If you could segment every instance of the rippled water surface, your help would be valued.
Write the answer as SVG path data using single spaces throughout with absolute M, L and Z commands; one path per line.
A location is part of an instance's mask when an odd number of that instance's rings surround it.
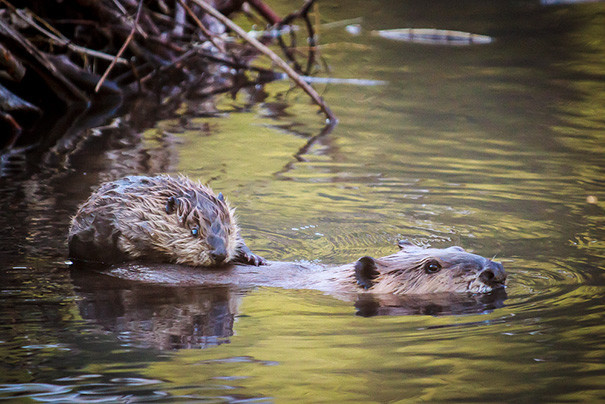
M 320 2 L 322 55 L 332 71 L 324 76 L 386 81 L 383 85 L 315 84 L 341 121 L 330 132 L 305 95 L 281 81 L 210 100 L 185 102 L 174 116 L 141 102 L 127 118 L 102 122 L 67 160 L 57 150 L 44 156 L 43 169 L 27 168 L 17 155 L 4 162 L 1 183 L 0 397 L 28 401 L 214 401 L 340 402 L 443 401 L 476 402 L 587 402 L 605 400 L 605 3 L 542 6 L 536 1 L 493 2 L 469 1 L 457 6 L 445 1 Z M 65 241 L 70 215 L 101 181 L 132 173 L 184 173 L 222 191 L 237 208 L 244 235 L 253 251 L 273 260 L 302 260 L 330 264 L 351 262 L 364 255 L 381 256 L 394 252 L 399 238 L 434 247 L 457 246 L 502 261 L 509 274 L 507 297 L 497 308 L 445 313 L 425 309 L 365 317 L 360 305 L 313 291 L 150 286 L 97 275 L 69 272 Z M 443 28 L 488 35 L 495 39 L 489 44 L 456 47 L 408 43 L 376 37 L 370 31 L 397 28 Z M 351 35 L 339 21 L 360 17 L 360 34 Z M 292 9 L 291 2 L 269 2 L 284 14 Z

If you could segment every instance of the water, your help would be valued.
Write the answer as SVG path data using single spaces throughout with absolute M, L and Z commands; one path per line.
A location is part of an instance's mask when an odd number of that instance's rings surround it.
M 215 99 L 215 104 L 192 101 L 179 106 L 177 115 L 143 100 L 125 119 L 101 119 L 69 159 L 59 146 L 45 156 L 42 170 L 17 155 L 5 162 L 0 191 L 1 211 L 0 397 L 31 402 L 178 401 L 376 402 L 407 401 L 591 402 L 605 400 L 605 241 L 605 96 L 605 6 L 602 2 L 542 7 L 537 1 L 469 2 L 455 8 L 448 2 L 352 2 L 319 4 L 323 23 L 363 17 L 357 37 L 336 24 L 321 29 L 322 53 L 336 78 L 387 81 L 386 85 L 315 84 L 341 121 L 333 131 L 322 135 L 322 118 L 304 95 L 283 81 Z M 350 262 L 364 255 L 382 256 L 395 251 L 396 240 L 404 237 L 420 244 L 442 247 L 455 244 L 502 261 L 510 275 L 504 307 L 472 314 L 359 316 L 354 304 L 315 292 L 266 288 L 247 290 L 154 287 L 90 274 L 71 274 L 66 263 L 65 236 L 71 214 L 99 182 L 129 173 L 183 173 L 210 183 L 237 207 L 244 235 L 253 251 L 275 260 L 305 260 L 329 263 Z M 495 40 L 485 45 L 446 47 L 393 41 L 371 35 L 372 29 L 439 28 L 489 35 Z M 293 7 L 288 1 L 274 5 L 283 14 Z

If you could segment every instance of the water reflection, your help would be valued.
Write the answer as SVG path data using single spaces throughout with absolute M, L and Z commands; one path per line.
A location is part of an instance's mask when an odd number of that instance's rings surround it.
M 121 342 L 131 346 L 169 350 L 189 348 L 204 348 L 230 342 L 230 337 L 234 335 L 235 318 L 241 313 L 240 302 L 250 290 L 250 286 L 219 283 L 213 286 L 211 281 L 203 286 L 181 286 L 153 284 L 143 266 L 137 265 L 135 280 L 129 280 L 105 274 L 89 268 L 73 267 L 70 273 L 78 297 L 77 304 L 82 318 L 93 321 L 104 331 L 113 333 Z M 358 316 L 367 317 L 389 315 L 429 315 L 433 316 L 488 313 L 503 306 L 507 295 L 503 288 L 488 294 L 478 295 L 454 294 L 440 294 L 412 296 L 378 295 L 367 294 L 339 295 L 340 299 L 351 299 Z M 194 277 L 182 268 L 171 266 L 162 274 L 162 265 L 149 270 L 155 272 L 157 279 L 169 280 L 183 278 L 183 282 L 193 285 L 204 281 L 204 273 L 199 273 Z M 215 277 L 211 272 L 207 278 Z M 296 279 L 291 279 L 289 283 L 295 283 Z
M 355 303 L 357 315 L 365 317 L 380 315 L 428 315 L 437 316 L 446 315 L 479 314 L 489 313 L 495 309 L 504 307 L 504 302 L 507 297 L 505 289 L 498 289 L 490 293 L 473 295 L 457 294 L 439 294 L 423 296 L 385 296 L 359 295 Z
M 185 287 L 177 288 L 126 281 L 87 270 L 78 269 L 70 271 L 76 292 L 80 298 L 77 303 L 82 318 L 93 321 L 104 330 L 115 334 L 123 343 L 138 347 L 152 347 L 163 350 L 170 350 L 188 348 L 204 348 L 229 342 L 229 337 L 233 336 L 233 327 L 239 301 L 241 297 L 237 292 L 225 287 L 207 288 Z

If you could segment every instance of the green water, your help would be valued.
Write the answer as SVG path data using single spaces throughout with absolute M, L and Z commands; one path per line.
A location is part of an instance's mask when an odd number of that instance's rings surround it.
M 605 3 L 544 7 L 533 1 L 468 1 L 458 6 L 446 1 L 319 2 L 322 24 L 362 17 L 360 36 L 352 36 L 341 26 L 320 28 L 321 50 L 333 77 L 385 80 L 385 86 L 316 85 L 341 122 L 323 136 L 323 118 L 304 94 L 282 81 L 205 101 L 183 102 L 175 116 L 141 103 L 123 119 L 109 120 L 78 147 L 79 153 L 66 160 L 58 153 L 47 155 L 45 168 L 21 174 L 19 155 L 7 160 L 0 182 L 2 258 L 0 306 L 0 397 L 26 401 L 117 401 L 434 402 L 597 402 L 605 399 L 605 73 Z M 243 234 L 252 250 L 272 260 L 304 260 L 332 264 L 350 262 L 364 255 L 381 256 L 394 252 L 399 238 L 437 247 L 456 245 L 502 261 L 509 274 L 505 307 L 475 314 L 432 316 L 423 314 L 359 317 L 353 304 L 316 292 L 265 288 L 245 291 L 151 286 L 69 274 L 64 237 L 75 209 L 100 182 L 130 173 L 183 173 L 208 183 L 236 206 Z M 493 36 L 492 44 L 454 47 L 412 44 L 374 37 L 372 30 L 410 27 L 452 29 Z M 282 14 L 292 10 L 292 4 L 284 1 L 274 5 Z

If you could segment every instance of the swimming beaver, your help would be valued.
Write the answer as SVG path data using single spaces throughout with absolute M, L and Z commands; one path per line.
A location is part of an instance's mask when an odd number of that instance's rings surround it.
M 165 265 L 152 267 L 143 265 L 122 265 L 112 268 L 106 273 L 119 278 L 158 284 L 220 286 L 226 285 L 247 288 L 257 286 L 276 287 L 292 289 L 316 289 L 348 300 L 347 295 L 360 292 L 404 295 L 438 293 L 486 293 L 498 288 L 504 287 L 507 275 L 501 264 L 475 254 L 468 253 L 460 247 L 451 247 L 444 249 L 418 247 L 407 241 L 399 241 L 400 252 L 377 259 L 367 256 L 360 258 L 356 263 L 335 267 L 328 267 L 319 265 L 282 262 L 269 262 L 266 269 L 238 266 L 221 270 L 197 271 L 184 267 Z
M 258 266 L 266 263 L 263 258 L 252 253 L 243 241 L 234 213 L 221 194 L 215 195 L 210 188 L 182 176 L 175 178 L 165 175 L 155 177 L 129 176 L 116 181 L 105 183 L 81 206 L 73 219 L 68 238 L 70 259 L 110 263 L 134 259 L 140 259 L 199 266 L 210 266 L 233 262 Z

